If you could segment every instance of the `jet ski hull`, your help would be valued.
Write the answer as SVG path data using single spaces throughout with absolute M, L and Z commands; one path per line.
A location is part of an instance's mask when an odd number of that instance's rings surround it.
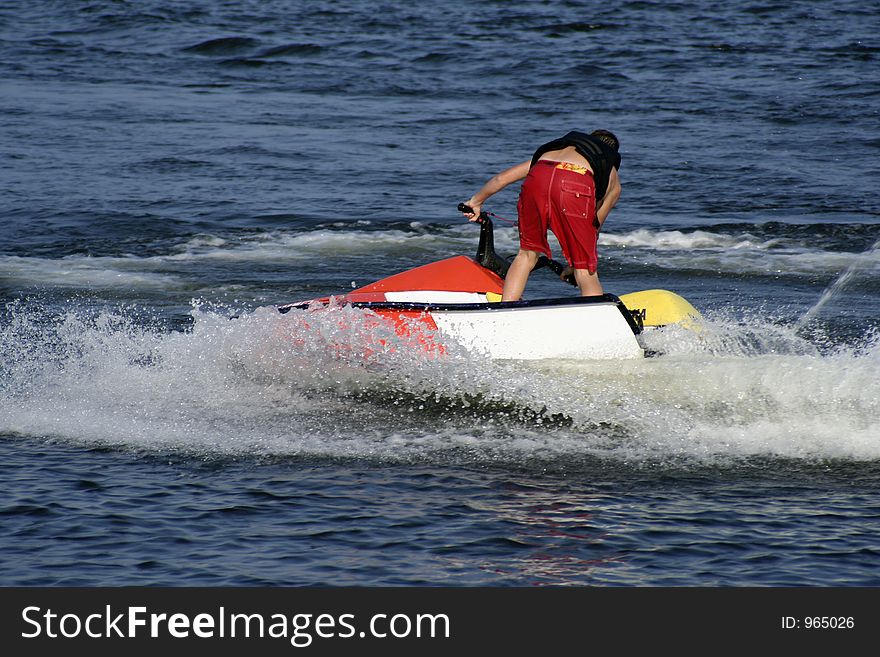
M 345 305 L 370 311 L 369 316 L 382 319 L 387 326 L 394 326 L 398 335 L 416 339 L 407 341 L 429 350 L 443 352 L 453 344 L 494 359 L 540 360 L 545 359 L 628 359 L 644 357 L 644 352 L 636 337 L 640 330 L 628 309 L 613 295 L 507 302 L 480 302 L 438 303 L 407 301 L 358 301 L 355 294 L 338 300 Z M 289 306 L 282 310 L 317 308 L 313 303 Z M 460 298 L 486 296 L 467 293 L 457 293 Z M 422 291 L 423 296 L 432 297 L 432 291 Z

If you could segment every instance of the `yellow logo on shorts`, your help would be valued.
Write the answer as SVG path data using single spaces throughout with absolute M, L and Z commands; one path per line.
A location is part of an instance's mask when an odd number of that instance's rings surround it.
M 586 174 L 590 173 L 590 170 L 580 165 L 574 163 L 568 162 L 559 162 L 555 168 L 560 169 L 567 170 L 582 174 Z

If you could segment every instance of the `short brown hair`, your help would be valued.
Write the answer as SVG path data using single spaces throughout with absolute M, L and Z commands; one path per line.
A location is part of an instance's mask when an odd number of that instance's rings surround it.
M 619 140 L 613 133 L 607 130 L 600 130 L 592 131 L 591 135 L 596 137 L 616 151 L 619 151 Z

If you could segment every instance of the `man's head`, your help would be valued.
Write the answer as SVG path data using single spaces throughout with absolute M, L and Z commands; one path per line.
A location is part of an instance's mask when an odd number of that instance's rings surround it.
M 619 151 L 619 140 L 613 133 L 607 130 L 595 130 L 590 135 L 596 137 L 616 151 Z

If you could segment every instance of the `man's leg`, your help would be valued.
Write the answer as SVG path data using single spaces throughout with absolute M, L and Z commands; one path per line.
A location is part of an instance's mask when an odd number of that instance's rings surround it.
M 520 299 L 522 295 L 530 273 L 537 262 L 538 256 L 538 252 L 520 249 L 509 269 L 505 279 L 502 296 L 502 301 L 515 301 Z
M 603 294 L 603 290 L 599 280 L 597 272 L 591 273 L 586 269 L 574 269 L 574 275 L 582 296 L 591 296 Z

